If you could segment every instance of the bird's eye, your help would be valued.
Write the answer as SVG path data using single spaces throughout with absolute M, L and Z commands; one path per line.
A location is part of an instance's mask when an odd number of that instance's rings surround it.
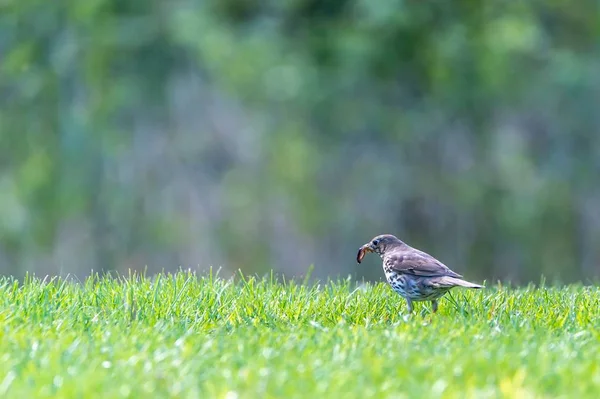
M 379 240 L 377 239 L 376 239 L 372 241 L 373 246 L 377 246 L 379 244 Z

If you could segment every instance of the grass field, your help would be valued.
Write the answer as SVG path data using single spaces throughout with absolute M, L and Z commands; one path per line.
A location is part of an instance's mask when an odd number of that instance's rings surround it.
M 288 398 L 438 397 L 453 398 L 600 397 L 600 289 L 580 286 L 512 289 L 495 286 L 477 292 L 454 289 L 452 298 L 442 300 L 437 315 L 428 314 L 429 305 L 416 305 L 413 317 L 404 319 L 405 303 L 384 284 L 358 286 L 346 281 L 307 285 L 300 282 L 276 283 L 272 278 L 258 279 L 237 277 L 235 281 L 183 273 L 153 277 L 91 278 L 82 282 L 54 279 L 44 281 L 30 277 L 22 281 L 0 278 L 0 398 L 75 397 Z

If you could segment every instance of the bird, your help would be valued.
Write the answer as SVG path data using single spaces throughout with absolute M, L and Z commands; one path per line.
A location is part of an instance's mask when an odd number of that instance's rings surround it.
M 383 260 L 382 264 L 386 279 L 392 289 L 406 300 L 409 314 L 413 312 L 413 301 L 431 301 L 433 313 L 438 311 L 438 300 L 450 290 L 455 287 L 462 287 L 481 290 L 484 286 L 464 280 L 463 276 L 451 270 L 444 264 L 432 256 L 420 250 L 410 246 L 391 234 L 383 234 L 375 237 L 358 249 L 357 262 L 361 263 L 366 253 L 378 253 Z

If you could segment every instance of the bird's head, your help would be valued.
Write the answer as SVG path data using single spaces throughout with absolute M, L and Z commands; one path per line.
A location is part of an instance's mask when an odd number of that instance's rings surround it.
M 396 237 L 390 234 L 383 234 L 375 237 L 371 240 L 359 248 L 357 256 L 357 262 L 360 263 L 364 257 L 368 252 L 376 253 L 382 256 L 386 253 L 385 252 L 397 247 L 405 245 L 403 242 Z

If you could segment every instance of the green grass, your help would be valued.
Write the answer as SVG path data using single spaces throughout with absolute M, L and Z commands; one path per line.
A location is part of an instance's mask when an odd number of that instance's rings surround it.
M 281 284 L 270 279 L 238 278 L 234 281 L 183 273 L 155 277 L 91 278 L 83 282 L 55 279 L 44 281 L 31 277 L 19 282 L 10 278 L 0 279 L 0 398 L 77 397 L 283 398 L 444 397 L 451 398 L 597 397 L 600 392 L 600 289 L 580 286 L 511 289 L 497 286 L 480 291 L 453 290 L 453 297 L 441 301 L 438 315 L 428 314 L 429 305 L 417 304 L 414 317 L 404 320 L 405 302 L 384 284 L 357 286 L 347 281 L 311 285 L 289 282 Z

